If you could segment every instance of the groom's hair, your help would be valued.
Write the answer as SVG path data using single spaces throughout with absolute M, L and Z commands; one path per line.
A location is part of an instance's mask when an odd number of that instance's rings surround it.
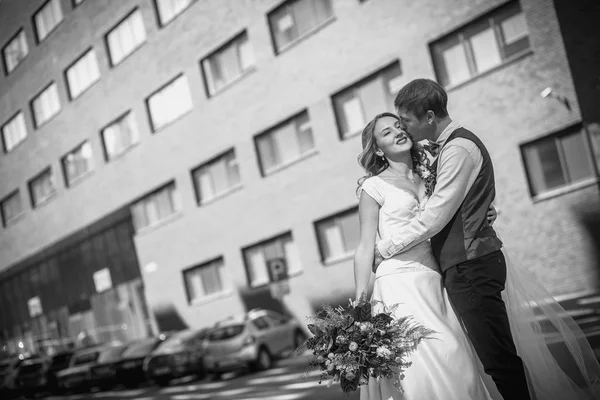
M 448 97 L 446 92 L 441 85 L 434 81 L 429 79 L 420 78 L 413 80 L 400 89 L 395 99 L 394 103 L 396 110 L 400 109 L 404 109 L 415 114 L 416 118 L 422 118 L 430 109 L 439 118 L 448 116 L 447 105 Z

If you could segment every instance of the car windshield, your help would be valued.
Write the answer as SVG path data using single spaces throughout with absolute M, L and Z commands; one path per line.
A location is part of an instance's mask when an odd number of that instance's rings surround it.
M 232 325 L 221 327 L 215 328 L 209 333 L 208 338 L 211 341 L 216 341 L 229 339 L 241 334 L 244 329 L 244 324 L 238 324 L 236 325 Z
M 94 351 L 96 352 L 88 352 L 80 354 L 77 354 L 74 356 L 73 365 L 80 365 L 94 362 L 98 359 L 99 355 L 99 351 Z
M 35 364 L 30 364 L 22 366 L 19 370 L 19 374 L 29 374 L 38 372 L 42 370 L 43 368 L 43 364 L 41 363 L 33 363 Z
M 106 349 L 101 353 L 98 359 L 99 364 L 100 363 L 111 362 L 118 360 L 123 353 L 126 349 L 126 346 L 116 346 L 118 347 L 114 347 Z
M 123 354 L 123 358 L 139 357 L 144 356 L 151 352 L 154 348 L 156 344 L 157 340 L 155 337 L 150 339 L 146 339 L 142 341 L 136 343 L 130 346 Z

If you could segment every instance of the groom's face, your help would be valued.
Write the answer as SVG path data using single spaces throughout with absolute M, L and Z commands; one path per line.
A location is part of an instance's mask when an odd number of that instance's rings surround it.
M 396 110 L 399 117 L 402 129 L 409 133 L 413 140 L 414 141 L 421 141 L 427 139 L 433 139 L 434 130 L 428 120 L 427 113 L 422 118 L 418 118 L 413 112 L 405 109 L 400 108 Z

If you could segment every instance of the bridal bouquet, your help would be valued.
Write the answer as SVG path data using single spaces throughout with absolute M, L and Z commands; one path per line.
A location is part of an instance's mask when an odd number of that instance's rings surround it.
M 319 383 L 329 379 L 329 384 L 339 382 L 344 393 L 357 390 L 359 386 L 368 384 L 369 377 L 393 379 L 394 386 L 401 392 L 400 380 L 404 378 L 403 372 L 411 366 L 406 357 L 414 351 L 420 342 L 435 332 L 418 324 L 408 316 L 397 319 L 392 316 L 398 305 L 388 306 L 378 301 L 367 301 L 364 293 L 356 304 L 351 301 L 347 308 L 340 307 L 334 308 L 325 304 L 317 315 L 308 317 L 310 323 L 307 327 L 314 335 L 295 351 L 299 353 L 307 349 L 312 351 L 314 356 L 309 365 L 311 370 L 317 369 L 321 371 Z M 376 305 L 381 312 L 371 313 Z

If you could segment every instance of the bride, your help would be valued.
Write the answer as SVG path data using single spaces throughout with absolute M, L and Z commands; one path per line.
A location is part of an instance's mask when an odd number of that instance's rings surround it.
M 376 270 L 371 298 L 390 305 L 399 304 L 396 310 L 397 315 L 412 315 L 415 321 L 436 332 L 434 336 L 421 342 L 409 359 L 412 363 L 401 381 L 402 393 L 395 388 L 391 379 L 370 380 L 368 385 L 361 387 L 361 400 L 397 399 L 450 400 L 466 400 L 503 399 L 492 381 L 485 373 L 449 301 L 438 264 L 433 255 L 429 242 L 425 241 L 382 262 Z M 428 178 L 423 172 L 424 150 L 400 128 L 398 117 L 390 113 L 382 113 L 368 124 L 362 134 L 362 151 L 359 161 L 368 175 L 359 181 L 359 196 L 360 240 L 355 256 L 356 299 L 368 289 L 377 237 L 384 238 L 406 225 L 420 212 L 432 191 L 431 185 L 426 185 L 422 178 Z M 544 341 L 535 311 L 539 310 L 564 341 L 588 386 L 598 383 L 600 368 L 586 339 L 575 323 L 526 270 L 508 264 L 506 289 L 503 293 L 515 345 L 528 373 L 528 387 L 532 399 L 541 400 L 588 398 L 559 367 Z

